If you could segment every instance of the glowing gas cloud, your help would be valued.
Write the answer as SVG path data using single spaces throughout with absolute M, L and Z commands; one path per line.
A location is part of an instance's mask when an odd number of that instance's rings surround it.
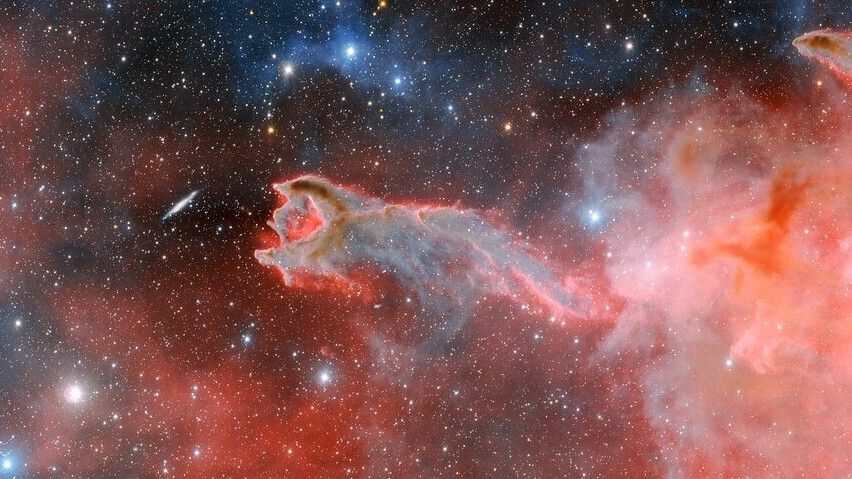
M 582 150 L 581 162 L 588 165 L 587 189 L 619 199 L 612 205 L 615 222 L 606 237 L 612 255 L 605 265 L 615 295 L 626 299 L 616 327 L 600 345 L 596 360 L 612 366 L 632 357 L 642 378 L 645 415 L 656 431 L 662 459 L 661 469 L 669 477 L 789 477 L 815 474 L 821 477 L 840 477 L 849 471 L 848 457 L 852 448 L 852 415 L 848 406 L 852 391 L 852 166 L 851 113 L 840 92 L 822 105 L 773 111 L 739 95 L 676 93 L 666 104 L 614 113 L 599 139 Z M 636 184 L 635 170 L 653 171 L 651 181 Z M 824 112 L 822 119 L 813 117 L 812 110 Z
M 420 302 L 446 318 L 441 330 L 450 335 L 462 325 L 469 305 L 490 295 L 506 296 L 518 301 L 532 301 L 550 313 L 561 317 L 578 316 L 583 304 L 532 249 L 472 211 L 452 208 L 393 204 L 335 185 L 320 177 L 306 176 L 275 185 L 287 202 L 275 212 L 271 225 L 282 239 L 279 247 L 255 251 L 256 258 L 263 264 L 276 267 L 281 271 L 287 284 L 297 285 L 369 287 L 371 274 L 389 274 L 405 285 L 416 290 Z

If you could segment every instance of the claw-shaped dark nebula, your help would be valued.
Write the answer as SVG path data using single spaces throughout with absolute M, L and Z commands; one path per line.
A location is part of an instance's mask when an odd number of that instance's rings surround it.
M 529 300 L 559 319 L 581 316 L 580 299 L 556 273 L 550 270 L 529 245 L 490 223 L 472 211 L 446 207 L 392 204 L 334 185 L 319 177 L 301 177 L 275 186 L 286 202 L 274 214 L 274 221 L 270 223 L 281 239 L 280 246 L 254 253 L 261 263 L 279 268 L 287 285 L 307 283 L 337 287 L 369 287 L 375 280 L 374 273 L 387 273 L 416 293 L 419 301 L 430 311 L 440 311 L 445 317 L 441 329 L 454 331 L 461 326 L 469 305 L 493 295 L 507 296 L 518 302 Z

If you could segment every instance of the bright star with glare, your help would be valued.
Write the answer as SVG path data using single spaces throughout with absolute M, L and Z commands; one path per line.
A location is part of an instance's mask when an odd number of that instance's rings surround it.
M 325 385 L 331 382 L 331 374 L 327 371 L 321 371 L 318 377 L 319 381 L 321 385 Z
M 353 45 L 350 45 L 346 48 L 345 52 L 346 56 L 350 58 L 354 57 L 356 53 L 356 49 Z
M 281 66 L 281 71 L 284 76 L 292 76 L 294 73 L 294 69 L 293 65 L 289 63 L 286 63 Z
M 4 458 L 2 461 L 2 469 L 7 471 L 11 470 L 14 464 L 10 458 Z
M 593 223 L 598 223 L 601 219 L 601 215 L 599 211 L 592 209 L 588 211 L 589 220 Z
M 84 392 L 82 388 L 77 384 L 73 384 L 68 386 L 65 390 L 65 397 L 66 401 L 72 404 L 77 404 L 83 401 L 84 396 Z

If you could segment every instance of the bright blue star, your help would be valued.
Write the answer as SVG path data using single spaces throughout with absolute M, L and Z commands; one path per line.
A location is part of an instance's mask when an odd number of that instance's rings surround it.
M 589 221 L 593 224 L 596 224 L 600 222 L 601 218 L 601 214 L 599 210 L 593 209 L 589 209 L 588 212 Z
M 606 226 L 608 220 L 608 216 L 605 209 L 599 205 L 601 203 L 592 203 L 581 209 L 578 213 L 579 218 L 583 226 L 588 230 L 597 231 Z

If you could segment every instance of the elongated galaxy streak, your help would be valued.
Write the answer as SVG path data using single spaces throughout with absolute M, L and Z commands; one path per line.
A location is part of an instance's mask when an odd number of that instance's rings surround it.
M 199 192 L 199 190 L 194 190 L 174 204 L 162 217 L 161 220 L 165 220 L 177 214 L 190 205 Z

